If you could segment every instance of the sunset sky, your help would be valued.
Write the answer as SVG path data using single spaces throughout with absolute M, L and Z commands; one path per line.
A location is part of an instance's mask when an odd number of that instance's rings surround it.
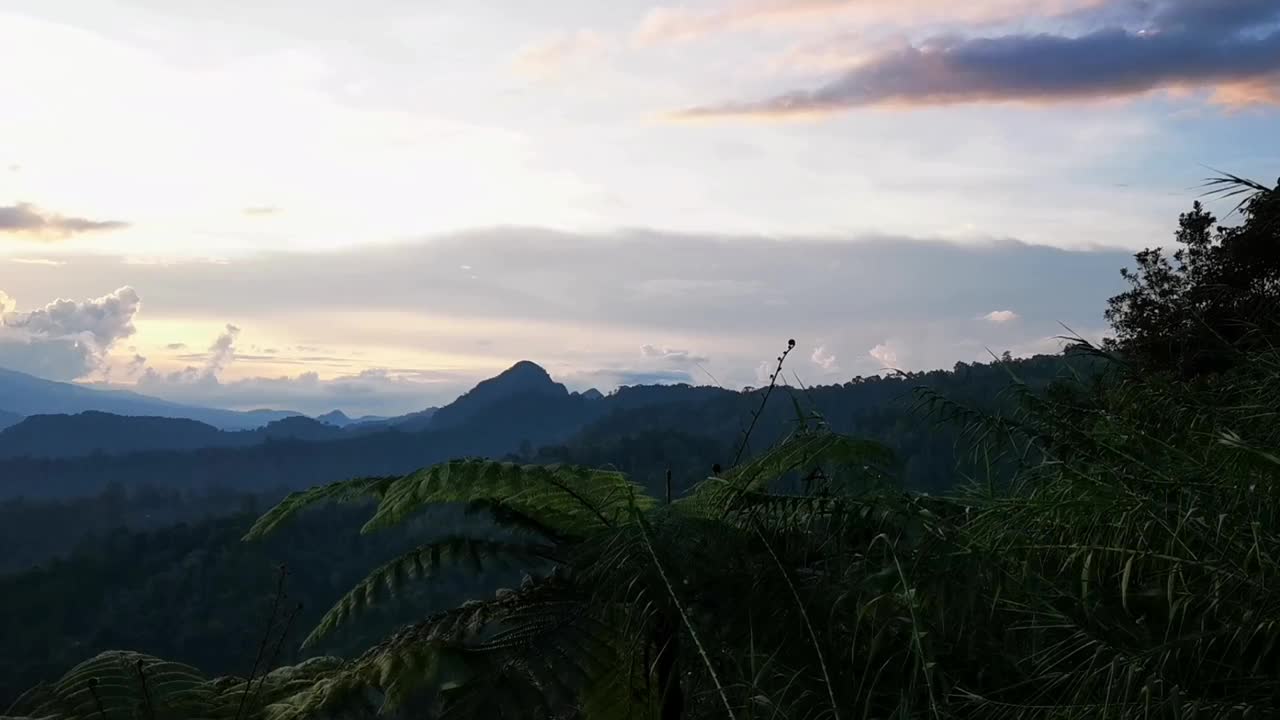
M 791 336 L 799 342 L 792 370 L 806 383 L 834 382 L 892 367 L 927 370 L 1009 349 L 1017 355 L 1053 349 L 1064 325 L 1089 338 L 1103 333 L 1102 310 L 1133 250 L 1171 241 L 1178 214 L 1199 196 L 1209 166 L 1270 183 L 1280 174 L 1280 1 L 1262 0 L 709 0 L 665 5 L 637 0 L 420 0 L 201 2 L 190 0 L 0 0 L 0 365 L 54 379 L 106 383 L 197 405 L 392 414 L 436 404 L 520 359 L 534 359 L 574 389 L 663 380 L 750 386 Z

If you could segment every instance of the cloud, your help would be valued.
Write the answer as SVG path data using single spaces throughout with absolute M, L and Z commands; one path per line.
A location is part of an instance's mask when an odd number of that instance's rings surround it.
M 1018 319 L 1020 315 L 1010 310 L 996 310 L 988 313 L 982 316 L 983 319 L 994 324 L 1000 325 L 1009 323 Z
M 580 390 L 591 388 L 608 390 L 623 386 L 659 384 L 675 384 L 679 383 L 694 384 L 697 380 L 690 372 L 682 370 L 661 370 L 614 367 L 575 372 L 556 377 L 557 381 L 562 381 L 569 387 Z
M 645 344 L 641 346 L 641 355 L 646 358 L 658 359 L 676 363 L 709 363 L 709 358 L 684 349 L 676 349 Z
M 273 206 L 251 206 L 243 209 L 242 213 L 247 216 L 256 217 L 276 215 L 281 212 L 280 208 Z
M 28 202 L 9 206 L 0 206 L 0 234 L 8 234 L 40 241 L 52 241 L 63 240 L 79 234 L 122 229 L 128 227 L 128 223 L 117 221 L 97 221 L 76 217 L 64 216 L 41 210 Z
M 984 37 L 942 36 L 879 54 L 815 89 L 789 91 L 762 99 L 696 107 L 676 113 L 676 117 L 690 119 L 739 116 L 769 118 L 822 115 L 870 106 L 914 106 L 1007 101 L 1045 102 L 1134 96 L 1156 90 L 1209 89 L 1211 101 L 1224 103 L 1267 102 L 1275 99 L 1274 82 L 1280 69 L 1280 29 L 1273 24 L 1280 16 L 1280 5 L 1270 0 L 1236 0 L 1233 11 L 1203 22 L 1208 7 L 1203 0 L 1179 0 L 1145 5 L 1158 8 L 1146 24 L 1134 27 L 1108 27 L 1078 35 L 1012 34 Z
M 639 45 L 688 41 L 727 32 L 787 29 L 806 25 L 829 26 L 838 23 L 843 27 L 887 24 L 912 24 L 924 21 L 935 23 L 993 23 L 1032 16 L 1057 17 L 1102 4 L 1103 0 L 971 0 L 963 3 L 950 0 L 738 0 L 718 9 L 700 10 L 684 7 L 660 6 L 647 12 L 633 34 Z
M 204 354 L 181 356 L 185 359 L 204 359 L 201 367 L 192 366 L 162 374 L 153 368 L 147 367 L 140 377 L 139 384 L 145 387 L 163 387 L 167 385 L 194 384 L 217 385 L 220 373 L 235 360 L 236 353 L 234 344 L 240 332 L 240 328 L 228 323 Z M 166 346 L 170 349 L 178 349 L 174 346 L 186 347 L 183 343 L 174 343 Z
M 347 358 L 347 370 L 325 361 L 323 373 L 345 373 L 382 364 L 447 369 L 475 382 L 523 358 L 538 361 L 558 376 L 600 369 L 635 372 L 686 371 L 700 382 L 709 381 L 699 368 L 674 364 L 681 358 L 712 359 L 700 364 L 728 388 L 757 383 L 755 365 L 773 355 L 793 336 L 808 349 L 791 370 L 820 373 L 808 360 L 815 345 L 838 358 L 841 373 L 868 375 L 884 367 L 867 350 L 889 338 L 909 340 L 909 357 L 898 348 L 899 364 L 918 370 L 987 358 L 977 319 L 992 311 L 993 296 L 1022 318 L 1000 329 L 1008 346 L 1061 332 L 1059 322 L 1078 328 L 1097 326 L 1108 298 L 1124 289 L 1118 269 L 1132 264 L 1131 252 L 1118 250 L 1068 251 L 1007 240 L 977 240 L 965 245 L 900 236 L 780 237 L 693 234 L 647 230 L 581 234 L 515 226 L 436 236 L 421 241 L 320 253 L 264 253 L 232 260 L 229 264 L 129 265 L 118 258 L 76 254 L 64 268 L 32 268 L 5 278 L 5 290 L 19 299 L 37 294 L 52 283 L 73 287 L 109 282 L 147 288 L 147 307 L 168 318 L 207 317 L 212 308 L 254 332 L 253 343 L 280 349 L 276 362 L 311 370 L 303 357 Z M 138 346 L 156 348 L 151 363 L 174 362 L 161 348 L 173 338 L 161 335 Z M 276 374 L 256 368 L 267 363 L 236 356 L 236 374 Z M 471 280 L 456 270 L 462 263 L 485 269 L 481 280 Z M 347 352 L 347 348 L 369 351 L 361 358 Z M 204 354 L 189 363 L 200 370 Z
M 132 287 L 124 286 L 105 296 L 83 301 L 60 299 L 32 311 L 18 311 L 16 302 L 9 295 L 0 292 L 0 366 L 57 380 L 74 380 L 105 368 L 107 355 L 117 342 L 133 335 L 136 331 L 133 321 L 141 306 L 140 298 Z
M 170 343 L 165 346 L 166 349 L 171 350 L 185 350 L 188 346 L 184 343 L 178 343 Z
M 612 45 L 608 37 L 601 33 L 591 30 L 582 29 L 574 32 L 561 34 L 545 41 L 526 46 L 519 51 L 513 61 L 514 68 L 522 74 L 540 77 L 550 76 L 562 69 L 566 64 L 596 58 L 608 51 Z
M 223 333 L 219 335 L 209 349 L 209 355 L 206 367 L 206 372 L 215 377 L 232 362 L 235 356 L 234 343 L 240 332 L 240 328 L 231 324 L 227 324 Z
M 30 258 L 12 257 L 8 259 L 10 263 L 29 265 L 40 265 L 54 267 L 65 265 L 64 261 L 42 258 Z
M 886 341 L 876 345 L 868 351 L 868 354 L 880 364 L 882 369 L 899 369 L 900 357 L 902 350 L 901 346 L 897 343 L 893 341 Z
M 25 313 L 5 313 L 4 322 L 7 327 L 21 329 L 35 336 L 49 338 L 77 336 L 87 336 L 100 348 L 109 348 L 117 341 L 131 336 L 137 331 L 132 322 L 141 306 L 140 296 L 132 287 L 124 286 L 109 294 L 98 298 L 78 302 L 73 300 L 59 299 L 41 308 Z
M 835 372 L 839 371 L 838 363 L 836 355 L 827 350 L 826 346 L 821 345 L 815 348 L 811 356 L 811 361 L 819 367 L 825 372 Z
M 187 374 L 144 372 L 135 389 L 172 401 L 200 406 L 247 410 L 268 408 L 301 412 L 313 416 L 338 408 L 351 415 L 393 416 L 447 403 L 469 388 L 472 383 L 465 375 L 452 371 L 400 370 L 376 368 L 324 379 L 315 371 L 272 377 L 254 377 L 230 380 Z

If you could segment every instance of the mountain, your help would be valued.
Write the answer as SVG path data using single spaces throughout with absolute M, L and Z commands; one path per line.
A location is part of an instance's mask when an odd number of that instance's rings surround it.
M 71 415 L 34 415 L 0 431 L 0 458 L 32 458 L 65 459 L 97 454 L 116 455 L 152 451 L 188 451 L 209 448 L 247 447 L 275 440 L 322 441 L 336 439 L 344 434 L 341 429 L 301 416 L 290 417 L 274 421 L 254 430 L 224 431 L 205 423 L 183 418 L 118 415 L 93 411 Z
M 394 427 L 405 432 L 416 432 L 429 427 L 432 419 L 439 408 L 431 407 L 423 410 L 384 420 L 360 423 L 362 427 L 372 427 L 377 426 Z
M 554 382 L 546 370 L 532 361 L 520 361 L 493 378 L 482 381 L 452 403 L 438 410 L 430 419 L 430 426 L 436 428 L 456 426 L 468 421 L 489 410 L 499 403 L 508 403 L 517 398 L 552 401 L 568 398 L 570 394 L 563 384 Z
M 0 410 L 0 431 L 19 422 L 23 419 L 23 416 L 19 414 Z
M 907 487 L 934 492 L 947 491 L 957 474 L 954 447 L 960 431 L 920 411 L 913 390 L 924 386 L 969 408 L 996 410 L 1012 396 L 1005 392 L 1014 376 L 1034 390 L 1069 372 L 1090 373 L 1082 360 L 1043 356 L 1009 363 L 957 364 L 953 370 L 853 379 L 846 383 L 797 389 L 781 386 L 765 406 L 763 389 L 739 392 L 710 387 L 676 386 L 631 386 L 594 400 L 575 394 L 528 392 L 493 397 L 465 421 L 412 433 L 391 427 L 362 432 L 359 425 L 344 431 L 312 420 L 293 420 L 257 433 L 222 433 L 252 445 L 62 458 L 0 458 L 0 547 L 22 547 L 18 556 L 0 559 L 0 573 L 63 553 L 94 527 L 153 527 L 236 511 L 242 493 L 270 503 L 289 491 L 355 477 L 403 474 L 450 458 L 484 457 L 617 468 L 655 492 L 664 492 L 666 469 L 672 471 L 676 496 L 704 477 L 714 463 L 729 465 L 744 446 L 747 458 L 818 413 L 834 431 L 884 442 L 899 455 L 899 477 Z M 303 434 L 320 427 L 310 438 L 269 436 L 296 425 Z M 748 443 L 742 443 L 743 430 L 754 413 L 759 415 Z
M 228 432 L 206 425 L 170 425 L 168 419 L 128 417 L 101 413 L 36 417 L 0 433 L 0 499 L 18 497 L 51 499 L 93 495 L 114 481 L 128 487 L 154 486 L 202 492 L 216 489 L 259 492 L 277 488 L 297 488 L 357 475 L 402 473 L 455 456 L 498 456 L 564 441 L 610 409 L 608 399 L 594 400 L 569 392 L 536 364 L 525 361 L 481 383 L 449 405 L 383 421 L 350 425 L 344 429 L 305 417 L 289 417 L 252 431 Z
M 70 383 L 54 382 L 11 370 L 0 369 L 0 411 L 21 416 L 63 414 L 74 414 L 89 411 L 94 411 L 118 415 L 181 418 L 199 421 L 226 430 L 240 430 L 261 427 L 273 421 L 298 415 L 294 412 L 269 410 L 243 412 L 183 405 L 127 391 L 98 389 Z
M 385 423 L 397 419 L 380 416 L 367 415 L 352 419 L 340 410 L 336 409 L 332 411 L 318 416 L 315 419 L 321 422 L 341 428 L 345 428 L 353 425 L 381 423 Z M 424 412 L 434 411 L 434 407 L 428 411 L 422 411 Z

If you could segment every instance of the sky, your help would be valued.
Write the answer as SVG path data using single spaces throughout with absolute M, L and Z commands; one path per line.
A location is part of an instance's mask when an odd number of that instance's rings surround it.
M 1280 171 L 1280 4 L 1273 0 L 620 0 L 432 0 L 197 2 L 190 0 L 0 0 L 0 264 L 0 365 L 58 380 L 126 387 L 176 401 L 223 407 L 394 414 L 440 403 L 520 359 L 533 359 L 575 390 L 655 381 L 756 385 L 789 337 L 798 341 L 787 373 L 807 383 L 837 382 L 894 368 L 920 371 L 991 356 L 1052 351 L 1065 333 L 1102 337 L 1102 311 L 1133 251 L 1170 242 L 1178 219 L 1215 168 L 1269 182 Z

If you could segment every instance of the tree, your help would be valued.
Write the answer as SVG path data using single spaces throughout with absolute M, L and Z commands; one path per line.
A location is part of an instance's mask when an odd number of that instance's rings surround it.
M 1130 289 L 1111 298 L 1105 315 L 1116 334 L 1106 345 L 1142 368 L 1170 370 L 1186 378 L 1216 372 L 1231 366 L 1245 348 L 1266 346 L 1280 338 L 1280 183 L 1273 189 L 1234 176 L 1209 181 L 1219 195 L 1245 197 L 1237 207 L 1244 221 L 1236 227 L 1222 226 L 1197 200 L 1190 211 L 1181 215 L 1175 238 L 1180 247 L 1169 258 L 1160 248 L 1146 249 L 1135 255 L 1137 270 L 1121 269 Z

